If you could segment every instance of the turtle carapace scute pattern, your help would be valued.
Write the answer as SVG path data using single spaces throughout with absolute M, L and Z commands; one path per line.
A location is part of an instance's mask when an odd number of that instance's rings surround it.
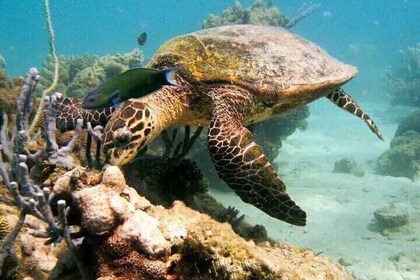
M 208 151 L 219 175 L 236 193 L 242 200 L 253 205 L 273 217 L 293 224 L 302 226 L 306 224 L 306 214 L 289 196 L 283 183 L 246 126 L 253 123 L 263 121 L 283 112 L 303 105 L 324 96 L 345 110 L 361 118 L 378 137 L 383 139 L 375 123 L 360 108 L 352 98 L 340 88 L 357 74 L 356 68 L 336 60 L 316 45 L 282 28 L 250 25 L 231 25 L 202 30 L 175 38 L 162 45 L 152 58 L 147 67 L 162 69 L 173 67 L 178 68 L 175 78 L 178 87 L 166 86 L 150 95 L 136 99 L 130 99 L 114 112 L 105 128 L 103 137 L 104 153 L 111 164 L 124 165 L 133 160 L 137 153 L 170 125 L 176 124 L 208 127 Z

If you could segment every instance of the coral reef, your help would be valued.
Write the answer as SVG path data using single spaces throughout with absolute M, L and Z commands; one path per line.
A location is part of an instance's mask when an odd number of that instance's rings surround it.
M 390 144 L 390 149 L 384 152 L 377 160 L 377 173 L 385 175 L 389 175 L 397 177 L 406 177 L 412 179 L 417 179 L 420 175 L 420 110 L 417 110 L 402 120 L 399 124 L 394 137 Z
M 191 135 L 187 126 L 181 141 L 176 142 L 176 132 L 172 131 L 172 137 L 164 133 L 164 156 L 153 160 L 153 155 L 143 156 L 143 165 L 157 167 L 152 169 L 168 180 L 160 184 L 171 184 L 173 189 L 170 194 L 173 204 L 170 209 L 155 206 L 127 185 L 123 174 L 118 167 L 108 166 L 101 172 L 77 166 L 72 157 L 76 141 L 83 124 L 82 118 L 76 122 L 74 135 L 67 146 L 59 147 L 56 140 L 56 123 L 60 94 L 55 94 L 46 98 L 44 124 L 45 146 L 38 147 L 38 151 L 31 152 L 28 148 L 30 137 L 27 133 L 29 115 L 35 104 L 35 90 L 39 77 L 37 69 L 32 69 L 22 85 L 21 93 L 17 101 L 16 129 L 17 140 L 12 146 L 14 156 L 9 159 L 10 166 L 5 165 L 0 157 L 0 175 L 9 194 L 8 200 L 18 208 L 15 225 L 6 231 L 0 249 L 0 266 L 8 279 L 30 277 L 44 280 L 50 272 L 49 279 L 65 279 L 70 276 L 79 279 L 103 278 L 108 279 L 271 279 L 295 278 L 316 279 L 320 275 L 333 279 L 352 279 L 344 268 L 325 257 L 318 256 L 312 252 L 270 240 L 262 226 L 244 227 L 243 218 L 236 209 L 230 208 L 220 211 L 220 221 L 230 221 L 235 228 L 245 229 L 249 238 L 257 240 L 258 246 L 252 241 L 246 241 L 237 235 L 229 224 L 217 222 L 208 216 L 194 211 L 175 199 L 182 198 L 189 203 L 197 205 L 197 197 L 205 197 L 206 185 L 201 174 L 192 161 L 183 158 L 201 133 L 200 129 Z M 40 187 L 31 180 L 29 171 L 39 160 L 48 166 L 57 166 Z M 19 240 L 21 249 L 32 258 L 23 258 L 14 247 Z M 60 248 L 52 250 L 47 244 L 60 243 Z M 45 245 L 35 240 L 40 238 L 46 239 Z M 84 237 L 82 242 L 77 241 L 80 237 Z M 64 242 L 68 248 L 64 252 Z
M 63 237 L 70 248 L 74 248 L 67 225 L 65 217 L 65 201 L 57 201 L 57 210 L 60 217 L 57 222 L 48 203 L 51 197 L 48 189 L 42 189 L 32 181 L 29 175 L 29 170 L 42 158 L 57 165 L 68 162 L 68 158 L 72 152 L 71 143 L 66 147 L 58 148 L 54 137 L 56 110 L 54 106 L 56 99 L 54 95 L 46 99 L 46 109 L 45 126 L 46 143 L 45 154 L 42 149 L 32 152 L 29 146 L 31 139 L 27 131 L 30 114 L 34 110 L 35 90 L 39 77 L 37 69 L 32 68 L 24 81 L 16 106 L 16 133 L 14 142 L 10 141 L 11 145 L 4 145 L 3 138 L 1 147 L 13 150 L 4 152 L 5 156 L 10 154 L 14 156 L 7 156 L 7 166 L 3 161 L 3 157 L 0 153 L 0 174 L 3 184 L 7 190 L 9 198 L 2 196 L 2 201 L 7 201 L 20 209 L 14 228 L 3 238 L 0 249 L 0 270 L 7 275 L 6 279 L 12 279 L 16 271 L 30 267 L 31 272 L 35 273 L 46 264 L 45 259 L 36 264 L 36 268 L 31 268 L 35 265 L 24 264 L 26 266 L 20 266 L 21 261 L 16 252 L 15 245 L 18 235 L 24 225 L 27 216 L 31 215 L 47 224 L 39 231 L 39 221 L 34 224 L 38 225 L 33 233 L 35 236 L 49 237 L 48 244 L 57 241 Z M 77 254 L 76 250 L 72 250 L 73 255 Z M 80 131 L 81 121 L 77 127 Z M 77 265 L 83 268 L 83 263 Z M 37 276 L 36 279 L 44 279 Z M 40 251 L 34 248 L 35 252 Z
M 395 133 L 394 137 L 400 136 L 406 132 L 409 131 L 414 131 L 418 133 L 420 133 L 420 109 L 415 111 L 408 116 L 402 120 L 401 120 Z
M 126 184 L 122 172 L 116 167 L 107 167 L 103 172 L 101 181 L 88 185 L 86 171 L 81 170 L 69 176 L 75 179 L 77 187 L 61 182 L 55 184 L 54 188 L 70 194 L 73 199 L 72 207 L 81 213 L 81 226 L 87 233 L 80 249 L 85 253 L 86 261 L 96 278 L 113 279 L 285 279 L 316 279 L 321 275 L 329 279 L 351 279 L 346 270 L 326 257 L 318 256 L 312 252 L 278 242 L 273 246 L 269 244 L 256 245 L 252 242 L 247 242 L 235 234 L 229 224 L 217 222 L 207 216 L 190 209 L 177 200 L 170 209 L 153 205 Z M 61 279 L 66 276 L 66 272 L 55 270 L 53 279 Z
M 14 81 L 10 80 L 6 72 L 1 70 L 0 71 L 0 113 L 6 113 L 10 119 L 13 119 L 12 115 L 16 115 L 15 108 L 22 84 L 22 78 L 16 78 Z
M 259 0 L 255 0 L 252 6 L 245 9 L 242 6 L 239 1 L 235 1 L 232 7 L 224 9 L 220 17 L 211 13 L 203 23 L 203 28 L 208 28 L 232 24 L 247 24 L 262 25 L 281 26 L 287 28 L 291 28 L 299 21 L 311 13 L 317 8 L 319 7 L 319 4 L 313 4 L 305 5 L 299 10 L 297 15 L 290 20 L 285 16 L 282 13 L 278 8 L 274 6 L 274 1 L 272 0 L 265 1 Z
M 130 68 L 143 65 L 145 57 L 142 51 L 138 49 L 134 49 L 126 54 L 106 55 L 101 57 L 89 55 L 73 56 L 60 56 L 60 75 L 58 84 L 56 90 L 65 94 L 66 96 L 80 98 L 85 96 L 90 89 L 105 79 L 112 77 Z M 46 58 L 40 74 L 41 78 L 37 90 L 37 95 L 40 96 L 43 90 L 50 85 L 53 79 L 54 67 L 54 62 L 51 56 Z
M 420 133 L 411 130 L 403 133 L 392 140 L 390 145 L 390 149 L 384 152 L 377 160 L 377 167 L 378 173 L 385 175 L 389 175 L 397 177 L 406 177 L 412 179 L 418 178 L 420 171 Z
M 203 23 L 203 28 L 207 28 L 231 24 L 256 24 L 265 25 L 282 26 L 286 26 L 289 21 L 280 11 L 278 8 L 272 6 L 272 2 L 266 5 L 260 0 L 256 0 L 251 7 L 244 9 L 239 1 L 235 1 L 234 5 L 226 9 L 222 12 L 221 16 L 217 16 L 211 13 Z
M 420 43 L 417 43 L 416 45 L 400 51 L 402 58 L 402 65 L 398 68 L 388 70 L 385 74 L 385 80 L 389 90 L 389 98 L 391 104 L 399 104 L 420 107 Z

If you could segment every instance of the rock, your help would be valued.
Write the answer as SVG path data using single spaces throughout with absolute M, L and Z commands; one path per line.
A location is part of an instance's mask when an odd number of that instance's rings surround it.
M 115 166 L 109 166 L 104 170 L 102 178 L 102 184 L 106 185 L 107 187 L 114 188 L 117 192 L 121 192 L 125 187 L 126 186 L 126 182 L 123 174 L 119 168 Z
M 382 229 L 394 229 L 408 224 L 409 220 L 409 214 L 408 209 L 406 205 L 402 203 L 392 203 L 391 205 L 378 209 L 374 211 L 374 216 L 378 225 Z
M 336 161 L 334 165 L 334 172 L 352 174 L 358 177 L 360 177 L 364 176 L 364 170 L 363 170 L 359 167 L 354 159 L 346 157 Z
M 394 138 L 391 142 L 390 149 L 384 152 L 377 160 L 377 168 L 379 174 L 388 175 L 399 177 L 405 177 L 413 179 L 419 176 L 420 172 L 420 133 L 411 130 L 405 132 L 401 135 Z
M 169 253 L 170 251 L 169 243 L 168 243 L 158 227 L 158 220 L 142 211 L 136 211 L 131 217 L 127 219 L 124 223 L 115 233 L 120 236 L 124 239 L 128 239 L 129 241 L 133 242 L 135 248 L 140 251 L 146 254 L 155 258 Z
M 82 220 L 82 227 L 86 229 L 90 234 L 99 235 L 108 234 L 116 226 L 117 218 L 111 206 L 111 203 L 118 204 L 114 201 L 122 198 L 111 189 L 102 185 L 86 188 L 76 192 L 73 195 L 75 205 L 81 214 Z
M 404 133 L 408 131 L 415 131 L 420 134 L 420 109 L 418 109 L 402 120 L 401 120 L 395 133 L 394 137 L 400 136 Z

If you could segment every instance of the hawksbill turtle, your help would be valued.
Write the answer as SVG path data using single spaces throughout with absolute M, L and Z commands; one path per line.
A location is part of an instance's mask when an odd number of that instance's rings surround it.
M 114 112 L 105 128 L 103 138 L 103 150 L 110 163 L 114 165 L 124 165 L 133 160 L 137 153 L 145 147 L 165 129 L 174 124 L 208 127 L 208 151 L 219 175 L 236 193 L 242 200 L 255 206 L 271 216 L 289 223 L 302 226 L 306 224 L 306 213 L 287 195 L 285 185 L 276 173 L 260 147 L 253 140 L 253 136 L 246 126 L 250 124 L 266 120 L 278 114 L 303 105 L 324 96 L 340 107 L 361 118 L 378 137 L 382 139 L 382 135 L 372 120 L 341 87 L 358 73 L 355 67 L 339 62 L 318 46 L 282 28 L 250 25 L 232 25 L 202 30 L 174 38 L 161 45 L 146 67 L 161 69 L 172 67 L 178 68 L 175 80 L 181 87 L 165 87 L 143 98 L 130 99 Z

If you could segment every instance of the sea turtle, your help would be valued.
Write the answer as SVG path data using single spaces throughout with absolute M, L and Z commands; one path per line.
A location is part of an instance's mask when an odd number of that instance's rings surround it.
M 231 25 L 202 30 L 172 39 L 161 46 L 151 59 L 147 67 L 162 69 L 173 67 L 179 68 L 175 77 L 178 87 L 166 86 L 150 95 L 136 99 L 129 99 L 114 113 L 105 128 L 103 138 L 103 150 L 110 163 L 114 165 L 123 165 L 128 163 L 147 145 L 165 129 L 174 124 L 190 125 L 208 127 L 208 151 L 219 175 L 239 196 L 242 200 L 255 206 L 271 216 L 296 225 L 306 225 L 306 214 L 290 198 L 283 183 L 267 159 L 262 150 L 253 140 L 253 136 L 246 126 L 253 123 L 263 121 L 283 112 L 306 104 L 318 98 L 325 96 L 342 108 L 363 119 L 372 131 L 380 138 L 382 137 L 374 122 L 361 110 L 353 99 L 342 90 L 341 86 L 347 82 L 357 74 L 356 68 L 342 63 L 333 58 L 318 46 L 282 28 L 250 25 Z

